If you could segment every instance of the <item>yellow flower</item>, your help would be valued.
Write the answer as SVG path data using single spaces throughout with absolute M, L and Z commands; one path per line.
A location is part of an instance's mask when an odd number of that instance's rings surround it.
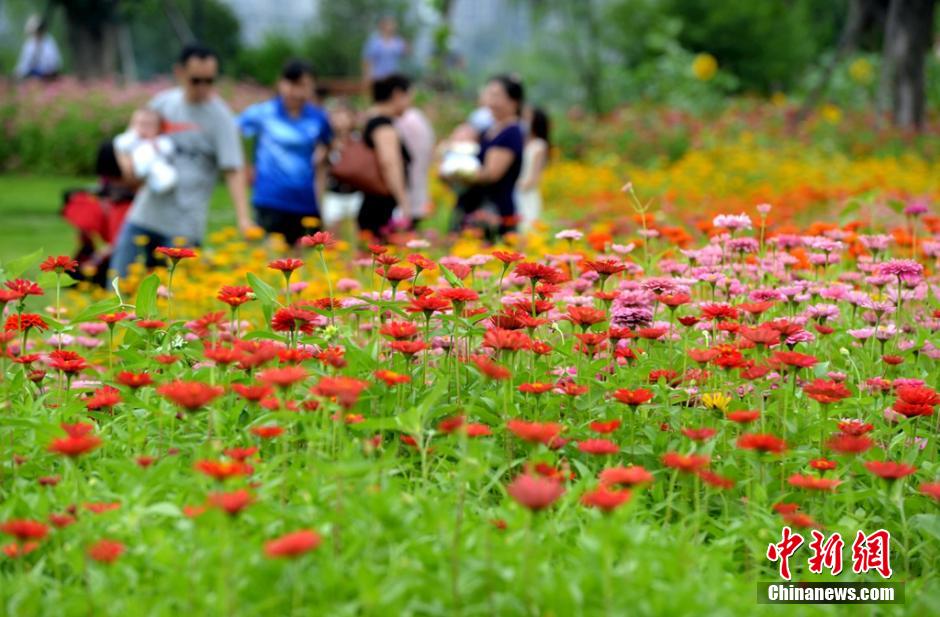
M 301 223 L 304 228 L 312 229 L 318 227 L 320 223 L 320 219 L 314 216 L 306 216 L 301 219 Z
M 708 409 L 718 409 L 722 411 L 726 411 L 731 401 L 730 397 L 720 392 L 716 392 L 710 393 L 703 394 L 702 399 L 704 406 Z
M 853 81 L 862 85 L 868 85 L 872 83 L 874 78 L 874 69 L 870 61 L 865 58 L 858 58 L 851 63 L 848 68 L 849 75 Z
M 246 230 L 245 236 L 247 240 L 261 240 L 264 236 L 264 231 L 261 227 L 253 226 Z
M 133 240 L 135 245 L 139 247 L 145 247 L 149 242 L 149 236 L 141 234 L 134 236 Z
M 718 63 L 713 55 L 706 53 L 698 53 L 694 59 L 692 65 L 692 72 L 695 77 L 702 81 L 709 81 L 714 77 L 718 69 Z
M 821 107 L 821 117 L 827 122 L 831 124 L 838 124 L 842 118 L 842 111 L 838 106 L 831 104 L 827 104 Z

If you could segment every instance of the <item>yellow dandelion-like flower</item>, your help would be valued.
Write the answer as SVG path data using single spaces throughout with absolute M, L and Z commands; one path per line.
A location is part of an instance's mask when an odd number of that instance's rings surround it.
M 712 393 L 707 393 L 702 395 L 702 402 L 707 409 L 718 409 L 723 412 L 726 411 L 731 401 L 731 397 L 719 392 L 714 392 Z

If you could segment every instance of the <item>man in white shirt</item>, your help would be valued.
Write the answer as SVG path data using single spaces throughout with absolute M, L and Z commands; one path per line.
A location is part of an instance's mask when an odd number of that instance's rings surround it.
M 15 70 L 15 76 L 19 79 L 27 79 L 31 78 L 48 79 L 53 78 L 58 75 L 62 64 L 60 52 L 54 39 L 46 30 L 46 26 L 38 15 L 34 15 L 27 21 L 25 29 L 27 38 L 22 47 Z

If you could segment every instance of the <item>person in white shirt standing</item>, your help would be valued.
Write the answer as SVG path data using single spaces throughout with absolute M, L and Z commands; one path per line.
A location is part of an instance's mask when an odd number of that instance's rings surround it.
M 522 168 L 516 188 L 520 231 L 524 234 L 532 231 L 534 223 L 542 217 L 542 197 L 540 187 L 542 175 L 548 163 L 550 147 L 550 124 L 547 114 L 540 108 L 529 108 L 525 114 L 528 126 L 527 137 L 523 152 Z
M 430 215 L 429 174 L 435 147 L 435 135 L 430 122 L 424 113 L 416 107 L 409 107 L 395 122 L 395 127 L 411 156 L 411 163 L 409 168 L 408 197 L 411 207 L 412 226 L 417 227 L 419 223 Z
M 62 61 L 58 47 L 52 36 L 47 32 L 46 25 L 38 15 L 33 15 L 27 20 L 25 31 L 27 38 L 22 47 L 15 70 L 15 76 L 22 80 L 34 78 L 41 79 L 53 79 L 60 73 Z

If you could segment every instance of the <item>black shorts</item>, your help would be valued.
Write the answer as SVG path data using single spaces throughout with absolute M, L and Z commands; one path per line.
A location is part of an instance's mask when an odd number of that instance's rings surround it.
M 305 228 L 302 223 L 303 218 L 317 215 L 279 211 L 275 209 L 256 207 L 256 223 L 268 233 L 276 233 L 282 235 L 287 243 L 293 247 L 302 236 L 316 232 L 319 228 Z

